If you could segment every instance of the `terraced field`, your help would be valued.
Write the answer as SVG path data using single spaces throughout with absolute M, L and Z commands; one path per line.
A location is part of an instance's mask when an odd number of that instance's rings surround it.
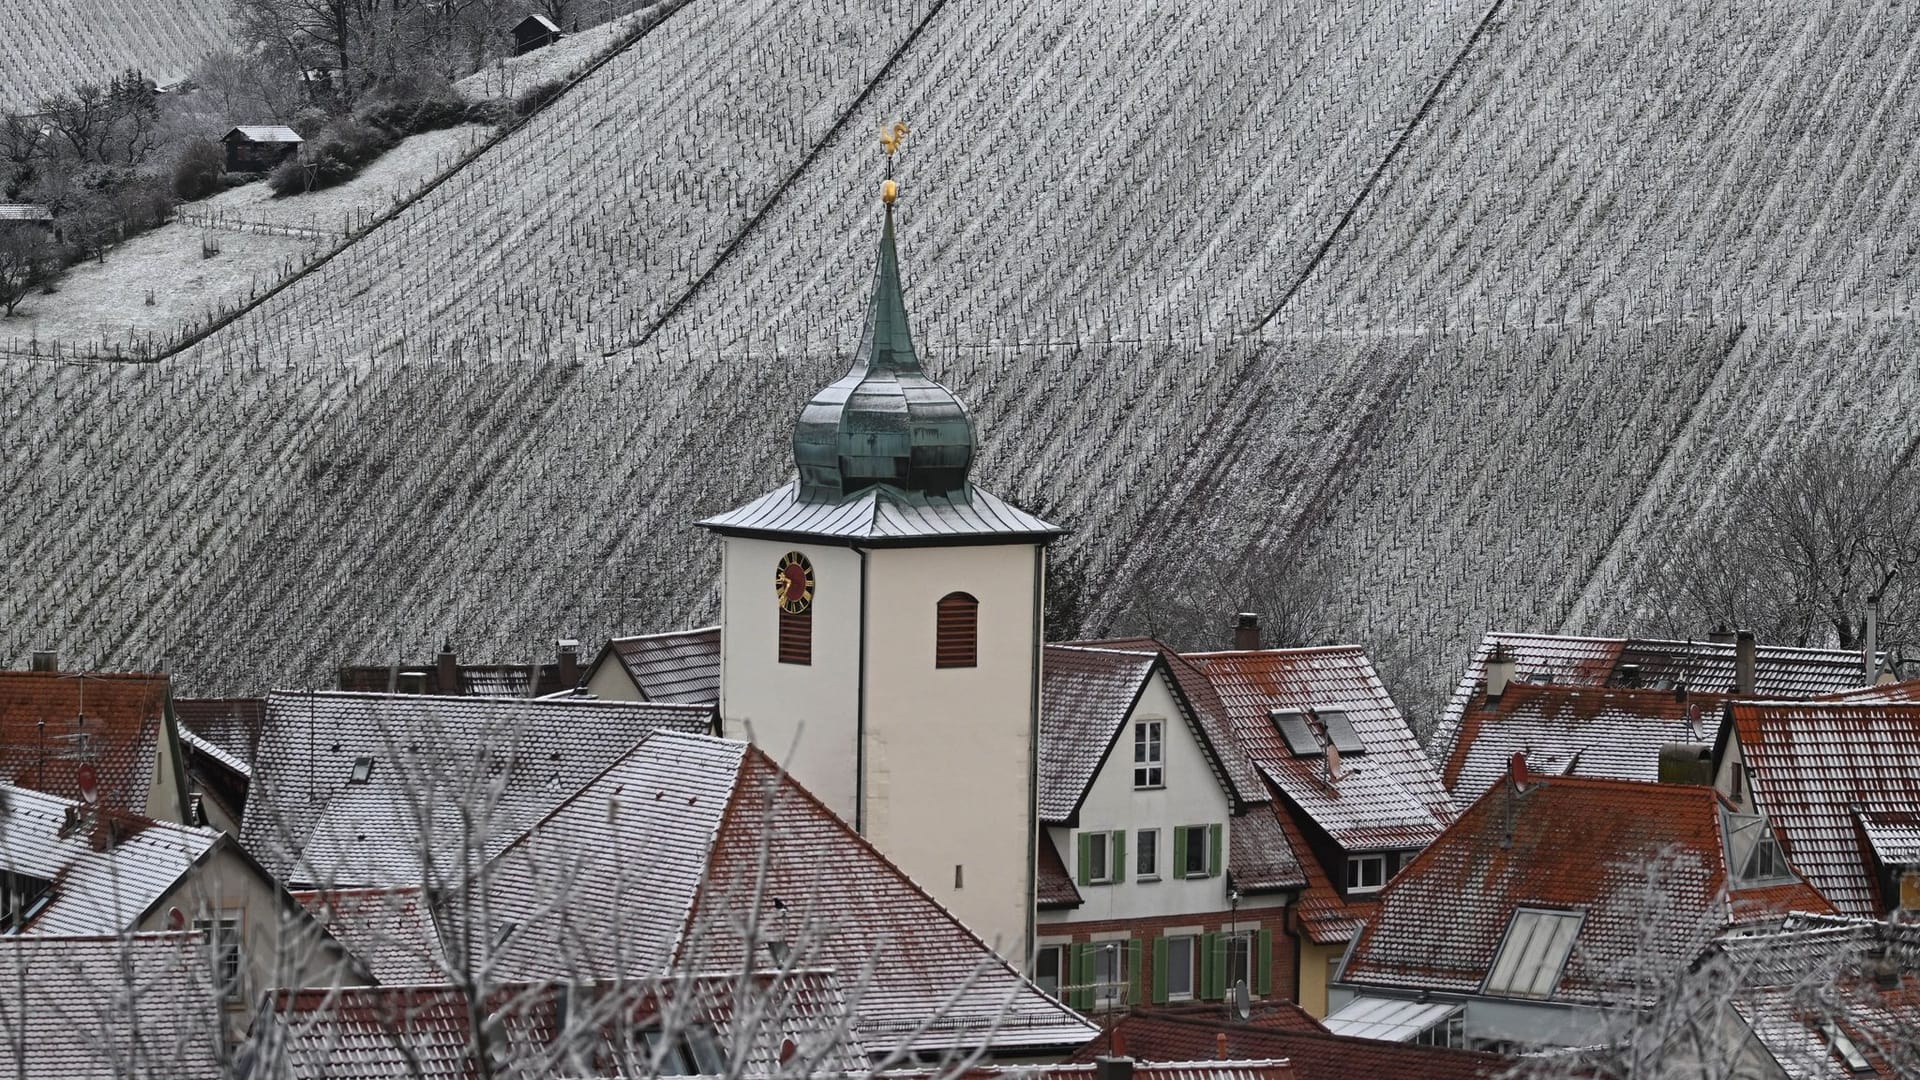
M 1823 430 L 1910 455 L 1916 387 L 1910 281 L 1915 17 L 1895 4 L 1567 3 L 1028 3 L 694 1 L 411 208 L 193 350 L 141 369 L 11 364 L 0 419 L 1 555 L 26 570 L 0 598 L 0 659 L 48 643 L 114 664 L 168 657 L 197 691 L 316 684 L 339 662 L 423 655 L 449 634 L 468 652 L 524 659 L 556 637 L 664 628 L 712 613 L 714 552 L 687 524 L 780 481 L 797 404 L 843 364 L 863 299 L 877 223 L 875 130 L 896 116 L 916 126 L 901 162 L 903 250 L 918 341 L 980 417 L 983 482 L 1076 527 L 1061 563 L 1090 582 L 1089 632 L 1149 626 L 1154 592 L 1229 611 L 1213 567 L 1304 565 L 1327 579 L 1340 635 L 1373 647 L 1412 703 L 1439 695 L 1483 628 L 1625 630 L 1654 617 L 1647 576 L 1735 474 L 1777 467 Z
M 138 68 L 149 77 L 165 83 L 187 75 L 204 56 L 227 41 L 228 5 L 222 0 L 18 0 L 6 5 L 6 32 L 0 35 L 0 113 L 23 110 L 46 94 L 66 89 L 82 79 L 102 81 L 126 68 Z

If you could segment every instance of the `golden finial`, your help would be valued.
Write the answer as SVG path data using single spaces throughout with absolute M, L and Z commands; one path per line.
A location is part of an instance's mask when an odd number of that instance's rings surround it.
M 904 122 L 896 121 L 889 127 L 883 127 L 880 136 L 881 144 L 887 156 L 886 177 L 883 182 L 881 190 L 883 203 L 890 207 L 895 203 L 899 192 L 899 184 L 893 177 L 894 156 L 898 151 L 910 130 Z

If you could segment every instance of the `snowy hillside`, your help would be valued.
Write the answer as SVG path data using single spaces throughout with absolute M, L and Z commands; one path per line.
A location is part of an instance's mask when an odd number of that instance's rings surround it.
M 6 30 L 0 34 L 0 113 L 19 111 L 52 92 L 68 90 L 77 80 L 103 81 L 131 66 L 163 84 L 186 76 L 205 55 L 226 42 L 228 4 L 223 0 L 19 0 L 5 6 Z
M 403 213 L 194 349 L 158 367 L 6 365 L 0 428 L 7 506 L 0 542 L 17 584 L 0 595 L 0 660 L 45 644 L 122 665 L 170 656 L 194 691 L 320 684 L 337 663 L 424 655 L 449 635 L 469 654 L 527 660 L 560 637 L 667 628 L 711 612 L 715 552 L 688 524 L 784 479 L 787 432 L 801 400 L 843 366 L 865 292 L 878 216 L 876 130 L 898 116 L 915 126 L 901 163 L 903 257 L 917 334 L 932 367 L 974 407 L 984 437 L 982 482 L 1077 529 L 1060 556 L 1090 582 L 1092 631 L 1145 628 L 1136 596 L 1198 579 L 1197 559 L 1248 565 L 1309 552 L 1328 560 L 1342 637 L 1369 645 L 1412 697 L 1441 693 L 1483 628 L 1630 630 L 1636 587 L 1735 467 L 1770 468 L 1816 431 L 1844 424 L 1887 447 L 1913 438 L 1911 145 L 1920 131 L 1914 15 L 1889 2 L 1836 11 L 1718 2 L 1375 2 L 946 4 L 940 0 L 695 0 Z

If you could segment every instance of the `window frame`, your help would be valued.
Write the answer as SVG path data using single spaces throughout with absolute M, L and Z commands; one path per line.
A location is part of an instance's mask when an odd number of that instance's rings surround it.
M 1133 784 L 1135 790 L 1165 789 L 1165 720 L 1160 718 L 1143 718 L 1134 723 L 1134 761 Z
M 942 596 L 936 603 L 935 644 L 935 669 L 966 669 L 978 667 L 979 648 L 978 615 L 979 599 L 965 591 L 955 591 Z
M 1347 858 L 1346 885 L 1346 895 L 1369 895 L 1376 894 L 1383 890 L 1389 878 L 1386 864 L 1387 856 L 1384 852 L 1348 854 Z M 1379 870 L 1379 881 L 1371 886 L 1365 883 L 1365 867 L 1377 864 Z M 1357 869 L 1359 882 L 1355 883 Z
M 1167 971 L 1162 978 L 1166 989 L 1166 1000 L 1170 1002 L 1198 1000 L 1200 990 L 1199 977 L 1200 937 L 1194 934 L 1167 935 L 1164 952 L 1167 962 Z M 1173 975 L 1174 971 L 1183 971 L 1187 982 L 1187 989 L 1183 992 L 1175 990 Z M 1184 945 L 1186 952 L 1184 965 L 1175 959 L 1175 945 Z
M 1033 982 L 1044 991 L 1057 999 L 1064 1000 L 1061 993 L 1061 987 L 1069 981 L 1067 977 L 1067 956 L 1069 948 L 1066 944 L 1040 944 L 1036 949 L 1033 970 Z M 1054 966 L 1051 989 L 1047 984 L 1047 976 L 1042 974 L 1042 959 L 1049 956 L 1053 958 Z
M 1515 909 L 1501 935 L 1500 942 L 1481 985 L 1481 991 L 1484 995 L 1537 1001 L 1552 1000 L 1584 925 L 1585 911 L 1522 906 Z M 1558 947 L 1559 957 L 1550 965 L 1546 964 L 1556 946 L 1550 941 L 1541 947 L 1541 954 L 1530 967 L 1534 973 L 1529 980 L 1529 985 L 1539 982 L 1542 975 L 1548 976 L 1543 992 L 1515 989 L 1521 975 L 1520 965 L 1548 919 L 1554 923 L 1546 932 L 1557 937 L 1562 928 L 1570 926 L 1564 947 Z M 1510 949 L 1514 947 L 1514 936 L 1523 918 L 1530 916 L 1533 921 L 1527 928 L 1527 937 L 1500 987 L 1496 989 L 1495 980 Z
M 1175 853 L 1173 875 L 1180 880 L 1196 880 L 1219 876 L 1224 851 L 1216 856 L 1216 835 L 1220 838 L 1218 844 L 1224 846 L 1224 827 L 1214 823 L 1175 826 Z M 1193 867 L 1196 857 L 1199 861 L 1201 869 L 1194 871 Z
M 1130 981 L 1129 962 L 1130 942 L 1124 939 L 1091 942 L 1092 954 L 1088 962 L 1094 1008 L 1111 1008 L 1128 1004 Z M 1103 959 L 1110 959 L 1111 967 L 1110 978 L 1102 979 L 1100 970 Z
M 1135 831 L 1135 881 L 1151 882 L 1160 880 L 1158 856 L 1158 838 L 1160 830 L 1156 828 Z
M 1252 929 L 1223 931 L 1220 935 L 1224 968 L 1223 977 L 1223 986 L 1227 994 L 1231 995 L 1238 981 L 1236 977 L 1236 963 L 1244 962 L 1244 973 L 1250 998 L 1258 996 L 1258 975 L 1255 958 L 1256 931 Z
M 241 912 L 218 910 L 192 920 L 191 926 L 194 931 L 206 933 L 212 971 L 220 997 L 227 1002 L 242 1000 L 245 996 L 242 984 L 244 973 L 244 924 Z

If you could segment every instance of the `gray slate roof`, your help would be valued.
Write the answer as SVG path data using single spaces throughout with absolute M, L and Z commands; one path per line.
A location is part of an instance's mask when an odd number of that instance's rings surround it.
M 1039 541 L 1048 542 L 1066 532 L 974 485 L 969 496 L 908 494 L 888 486 L 870 488 L 839 503 L 801 501 L 796 480 L 734 510 L 699 522 L 701 526 L 729 535 L 803 535 L 831 541 L 870 544 L 922 544 L 943 539 L 954 543 Z
M 210 1021 L 220 1010 L 210 996 L 213 983 L 204 936 L 197 933 L 145 933 L 126 936 L 25 936 L 0 938 L 0 970 L 32 972 L 21 990 L 11 986 L 0 998 L 0 1022 L 10 1063 L 13 1038 L 23 1039 L 30 1077 L 103 1078 L 137 1075 L 213 1077 L 222 1075 L 217 1027 Z
M 7 870 L 54 883 L 49 904 L 28 924 L 28 932 L 46 934 L 113 934 L 129 930 L 224 839 L 220 832 L 124 816 L 116 841 L 96 851 L 93 828 L 80 828 L 63 837 L 59 834 L 69 809 L 82 804 L 17 787 L 0 785 L 5 810 L 0 819 L 0 862 Z
M 264 866 L 284 880 L 311 887 L 398 886 L 423 883 L 419 851 L 425 836 L 442 855 L 460 848 L 464 829 L 449 809 L 463 803 L 483 811 L 470 839 L 479 843 L 480 856 L 496 851 L 658 728 L 700 734 L 713 728 L 710 707 L 573 698 L 531 699 L 340 693 L 275 693 L 268 698 L 242 828 L 242 842 Z M 373 761 L 367 782 L 351 783 L 357 758 Z
M 533 980 L 584 974 L 646 978 L 674 972 L 738 970 L 767 956 L 745 957 L 738 925 L 758 896 L 763 919 L 795 944 L 794 964 L 835 970 L 845 981 L 870 978 L 854 1001 L 861 1037 L 871 1050 L 907 1044 L 930 1051 L 990 1043 L 999 1052 L 1079 1046 L 1097 1030 L 1024 979 L 862 838 L 760 753 L 742 742 L 662 731 L 651 736 L 495 858 L 490 865 L 489 918 L 521 927 L 493 956 L 496 978 Z M 564 917 L 553 917 L 557 880 L 566 882 Z
M 715 627 L 612 639 L 595 666 L 605 661 L 607 652 L 616 657 L 648 701 L 711 705 L 719 703 L 721 627 Z

